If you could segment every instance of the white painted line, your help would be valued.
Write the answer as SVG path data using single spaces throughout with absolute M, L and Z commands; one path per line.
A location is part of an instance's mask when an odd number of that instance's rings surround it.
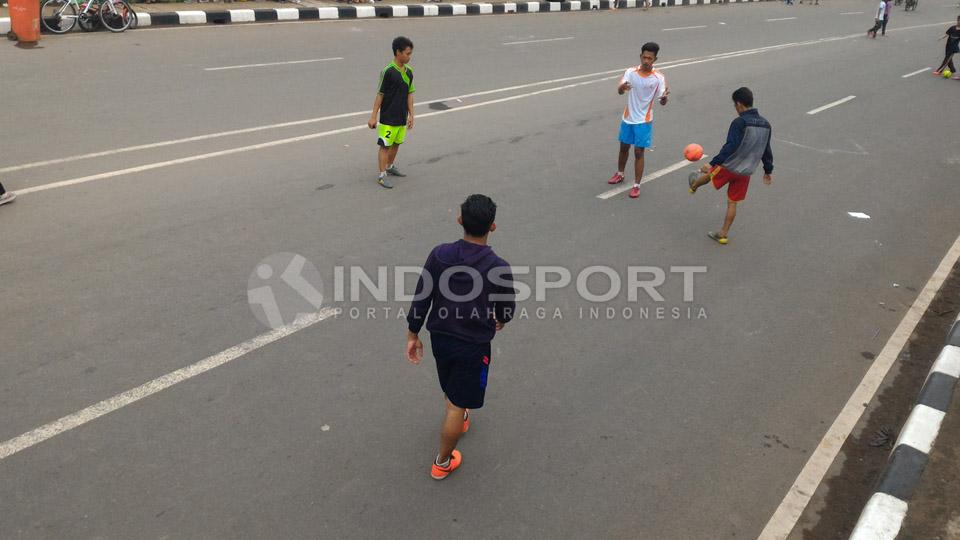
M 335 7 L 318 7 L 319 15 L 319 19 L 324 20 L 330 19 L 335 20 L 339 19 L 339 10 Z M 278 23 L 259 23 L 262 24 L 280 24 Z M 302 23 L 306 23 L 310 21 L 300 21 Z
M 103 151 L 11 166 L 0 168 L 0 173 L 4 173 L 33 168 L 135 151 L 147 150 L 155 148 L 245 134 L 274 129 L 279 129 L 370 114 L 369 110 L 364 110 L 340 114 L 279 123 L 214 133 L 114 149 Z M 437 99 L 416 103 L 414 107 L 421 107 L 440 102 L 464 99 L 529 88 L 544 85 L 615 73 L 623 73 L 625 68 L 618 69 L 541 81 Z M 658 68 L 663 69 L 670 66 L 668 62 Z
M 895 540 L 907 512 L 908 504 L 900 499 L 884 493 L 875 493 L 868 501 L 854 530 L 848 540 Z
M 536 43 L 551 42 L 569 40 L 575 39 L 575 37 L 562 37 L 558 38 L 554 38 L 534 40 L 525 41 L 507 42 L 501 44 L 507 46 L 514 45 Z
M 926 67 L 918 70 L 901 76 L 901 78 L 907 78 L 923 73 L 932 69 L 931 67 Z
M 773 22 L 780 21 L 793 20 L 798 18 L 796 17 L 786 17 L 784 18 L 778 18 L 766 19 L 766 22 Z
M 866 406 L 871 400 L 929 306 L 960 256 L 960 237 L 959 235 L 944 257 L 858 385 L 837 417 L 813 452 L 795 481 L 761 533 L 758 540 L 785 540 L 794 527 L 846 439 L 858 422 Z M 860 538 L 876 538 L 871 536 L 860 536 Z
M 123 392 L 79 411 L 37 428 L 0 444 L 0 460 L 45 441 L 55 436 L 85 424 L 128 405 L 232 361 L 324 320 L 336 314 L 336 310 L 328 307 L 319 312 L 300 316 L 291 324 L 263 334 L 193 364 L 159 377 L 133 389 Z
M 870 219 L 870 217 L 868 214 L 861 212 L 847 212 L 849 216 L 859 219 Z
M 939 431 L 945 413 L 919 403 L 912 410 L 897 440 L 895 445 L 906 444 L 924 453 L 929 454 Z
M 960 378 L 960 348 L 950 345 L 946 345 L 942 350 L 931 369 L 932 372 L 939 372 L 956 378 Z
M 299 9 L 295 8 L 275 8 L 274 10 L 277 14 L 277 21 L 291 21 L 299 20 Z
M 404 5 L 393 5 L 392 8 L 392 13 L 393 17 L 405 17 L 409 16 L 408 6 Z
M 839 14 L 841 15 L 857 15 L 865 13 L 861 11 L 856 11 L 858 12 L 843 12 Z
M 641 185 L 678 170 L 695 163 L 687 160 L 683 160 L 674 164 L 644 176 L 641 181 Z M 625 179 L 623 183 L 612 189 L 598 195 L 597 198 L 607 200 L 619 194 L 632 189 L 634 183 L 632 179 L 630 180 Z M 703 158 L 709 157 L 705 154 Z
M 696 26 L 677 27 L 673 28 L 665 28 L 661 30 L 663 31 L 672 31 L 685 30 L 698 29 L 707 28 L 707 25 L 698 25 Z
M 136 22 L 137 27 L 142 28 L 151 26 L 152 19 L 149 13 L 142 12 L 138 12 Z M 2 24 L 0 24 L 0 33 L 2 33 Z
M 454 4 L 452 7 L 454 16 L 461 15 L 467 15 L 467 6 L 464 4 Z
M 353 112 L 240 129 L 125 147 L 72 156 L 3 167 L 0 167 L 0 174 L 22 170 L 129 152 L 138 151 L 173 145 L 296 126 L 356 116 L 369 115 L 369 110 Z M 862 32 L 848 35 L 814 39 L 803 42 L 794 42 L 752 49 L 713 54 L 705 57 L 684 59 L 667 62 L 658 65 L 659 69 L 686 66 L 789 48 L 813 45 L 841 40 L 861 38 Z M 427 106 L 433 103 L 492 94 L 614 73 L 623 73 L 624 68 L 517 85 L 416 103 L 415 107 Z M 952 21 L 896 28 L 892 32 L 939 27 Z M 161 28 L 156 31 L 173 30 L 181 30 L 189 28 L 223 28 L 223 26 L 208 25 L 199 27 L 173 27 Z M 326 12 L 336 15 L 337 7 L 319 8 L 322 19 Z M 268 25 L 273 23 L 259 23 L 257 27 Z M 294 24 L 289 22 L 276 24 Z
M 840 149 L 835 149 L 831 148 L 823 149 L 809 146 L 799 143 L 779 138 L 773 137 L 774 141 L 790 145 L 796 147 L 817 152 L 831 155 L 836 154 L 840 154 L 859 155 L 864 156 L 869 155 L 869 152 L 859 144 L 854 141 L 850 141 L 857 149 L 856 151 Z
M 490 3 L 479 3 L 480 14 L 492 14 L 493 12 L 493 5 Z
M 342 60 L 345 58 L 339 57 L 330 57 L 332 58 L 313 59 L 265 63 L 242 65 L 208 68 L 204 68 L 204 71 L 217 71 L 249 68 L 270 66 L 283 65 L 301 64 L 321 62 Z
M 231 23 L 255 22 L 255 13 L 253 9 L 232 9 L 228 11 Z
M 0 18 L 0 34 L 5 34 L 9 32 L 11 28 L 11 21 L 9 17 Z
M 295 143 L 356 131 L 368 129 L 367 124 L 320 132 L 218 151 L 143 165 L 39 185 L 14 191 L 18 195 L 26 194 L 82 184 L 187 163 Z M 444 114 L 448 114 L 554 92 L 619 78 L 620 74 L 536 91 L 457 107 L 446 110 L 423 113 L 416 117 L 420 119 Z
M 817 108 L 807 112 L 808 115 L 814 115 L 831 108 L 855 99 L 856 96 L 852 95 L 836 101 Z
M 375 7 L 371 6 L 355 5 L 356 15 L 357 18 L 372 18 L 376 16 L 375 11 Z M 427 7 L 432 7 L 436 8 L 436 6 L 424 6 Z
M 203 11 L 177 11 L 180 25 L 191 25 L 189 24 L 203 25 L 207 24 L 206 13 Z
M 369 110 L 346 113 L 265 125 L 206 134 L 107 150 L 4 167 L 0 167 L 0 173 L 4 173 L 87 159 L 199 141 L 274 129 L 279 129 L 355 116 L 370 115 Z M 659 69 L 686 66 L 789 48 L 863 37 L 861 33 L 849 35 L 815 39 L 796 43 L 786 43 L 764 47 L 719 53 L 699 58 L 687 58 L 658 64 Z M 421 107 L 440 102 L 512 91 L 547 84 L 569 81 L 613 73 L 623 73 L 624 68 L 604 71 L 500 88 L 416 103 L 414 107 Z M 952 21 L 895 28 L 890 32 L 939 27 Z M 168 30 L 182 30 L 186 28 L 223 28 L 219 26 L 211 25 L 200 27 L 178 27 L 160 28 L 159 31 Z M 321 19 L 327 11 L 335 16 L 338 8 L 319 8 Z M 261 22 L 257 27 L 272 24 Z

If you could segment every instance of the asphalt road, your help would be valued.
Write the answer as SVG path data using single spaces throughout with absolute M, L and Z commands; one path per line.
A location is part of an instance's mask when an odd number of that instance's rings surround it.
M 956 14 L 945 2 L 926 1 L 916 13 L 894 12 L 888 37 L 866 40 L 873 1 L 836 0 L 814 7 L 770 3 L 620 12 L 362 21 L 151 30 L 45 38 L 37 50 L 1 47 L 0 180 L 22 196 L 0 210 L 0 443 L 265 333 L 247 302 L 248 279 L 260 260 L 278 252 L 302 253 L 331 284 L 334 265 L 419 265 L 435 243 L 457 239 L 456 207 L 470 192 L 488 193 L 499 205 L 495 250 L 514 265 L 611 266 L 705 266 L 687 303 L 676 273 L 661 287 L 664 303 L 616 297 L 604 307 L 681 308 L 681 317 L 579 318 L 590 306 L 572 287 L 556 290 L 497 337 L 487 402 L 461 445 L 465 465 L 442 484 L 428 478 L 443 404 L 430 361 L 413 368 L 402 359 L 405 324 L 368 297 L 332 305 L 376 309 L 376 319 L 331 318 L 126 407 L 0 459 L 0 537 L 29 538 L 318 538 L 697 538 L 756 537 L 870 364 L 862 352 L 877 353 L 960 230 L 956 171 L 960 150 L 952 118 L 959 83 L 910 72 L 937 65 L 943 50 L 937 39 Z M 712 190 L 686 193 L 687 167 L 644 184 L 640 200 L 599 197 L 615 167 L 617 127 L 623 104 L 610 77 L 638 60 L 641 43 L 658 40 L 672 101 L 655 112 L 655 149 L 647 157 L 648 174 L 679 162 L 684 144 L 699 141 L 710 155 L 718 150 L 734 112 L 729 94 L 747 84 L 774 128 L 775 179 L 769 188 L 755 180 L 725 248 L 704 235 L 719 227 L 725 200 Z M 419 111 L 398 164 L 410 174 L 391 192 L 375 186 L 374 136 L 364 125 L 380 68 L 390 59 L 389 42 L 398 33 L 413 38 L 418 102 L 460 97 Z M 41 165 L 32 163 L 212 134 L 206 138 Z M 206 69 L 298 60 L 324 61 L 211 71 Z M 328 117 L 336 118 L 229 134 L 223 132 Z M 856 98 L 813 115 L 809 111 L 849 96 Z

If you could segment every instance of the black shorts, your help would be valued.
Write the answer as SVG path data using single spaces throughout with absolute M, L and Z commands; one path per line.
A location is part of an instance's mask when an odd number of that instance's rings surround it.
M 456 406 L 462 408 L 478 409 L 483 406 L 491 354 L 491 343 L 471 343 L 449 335 L 433 333 L 431 337 L 432 350 L 435 358 L 440 385 L 448 400 Z

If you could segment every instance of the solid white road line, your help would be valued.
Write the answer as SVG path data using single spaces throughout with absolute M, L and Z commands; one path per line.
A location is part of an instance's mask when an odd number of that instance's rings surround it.
M 926 67 L 918 70 L 901 76 L 901 78 L 908 78 L 932 69 L 931 67 Z
M 695 163 L 687 160 L 683 160 L 645 176 L 641 181 L 641 185 L 678 170 Z M 625 179 L 623 183 L 612 189 L 598 195 L 597 198 L 604 200 L 609 199 L 619 194 L 632 189 L 634 181 Z M 703 158 L 709 157 L 706 154 Z
M 766 19 L 766 22 L 773 22 L 780 21 L 793 20 L 798 18 L 796 17 L 786 17 L 784 18 L 778 18 Z
M 551 42 L 569 40 L 575 39 L 575 37 L 562 37 L 558 38 L 554 38 L 534 40 L 510 42 L 502 43 L 502 45 L 515 45 L 535 43 Z
M 707 28 L 707 25 L 699 25 L 697 26 L 676 27 L 674 28 L 665 28 L 661 30 L 663 31 L 670 31 L 685 30 L 698 29 Z
M 239 129 L 201 135 L 133 146 L 117 148 L 109 150 L 42 161 L 28 163 L 0 168 L 0 173 L 4 173 L 33 168 L 135 151 L 139 151 L 168 146 L 258 132 L 274 129 L 279 129 L 370 114 L 370 110 L 363 110 L 333 115 Z M 625 68 L 541 81 L 499 88 L 415 103 L 415 107 L 422 107 L 441 102 L 459 100 L 534 87 L 543 85 L 623 72 Z
M 296 126 L 369 114 L 369 110 L 364 110 L 334 115 L 245 128 L 119 148 L 4 167 L 0 168 L 0 174 L 21 170 L 129 152 L 146 150 L 173 145 Z M 718 53 L 704 57 L 677 60 L 660 64 L 658 68 L 678 67 L 717 60 L 749 55 L 787 48 L 804 46 L 862 37 L 862 33 L 843 36 L 836 36 L 737 51 Z M 461 99 L 511 91 L 549 84 L 623 72 L 625 68 L 528 83 L 416 103 L 414 107 L 421 107 L 440 102 Z M 935 27 L 940 27 L 953 21 L 904 27 L 889 30 L 894 32 Z M 173 29 L 182 28 L 204 28 L 202 27 L 169 27 Z M 260 24 L 248 26 L 263 26 Z
M 10 456 L 91 421 L 201 374 L 232 361 L 333 316 L 337 312 L 331 308 L 325 308 L 319 312 L 299 317 L 291 324 L 263 334 L 195 363 L 152 380 L 142 385 L 104 400 L 79 411 L 37 428 L 0 444 L 0 461 Z
M 366 129 L 366 125 L 361 125 L 278 140 L 215 152 L 197 155 L 92 175 L 84 177 L 49 183 L 13 191 L 18 194 L 25 194 L 74 185 L 179 164 L 293 143 L 359 130 Z M 816 39 L 803 42 L 783 44 L 726 53 L 719 53 L 696 59 L 686 59 L 665 63 L 659 67 L 662 70 L 751 55 L 770 51 L 862 37 L 861 33 Z M 461 111 L 567 89 L 617 78 L 616 75 L 537 91 L 474 104 L 455 107 L 447 110 L 420 114 L 417 118 L 422 118 Z M 463 97 L 479 96 L 514 89 L 540 85 L 544 82 L 530 84 L 468 94 Z M 553 81 L 575 80 L 591 76 L 623 72 L 618 69 L 591 74 L 575 76 L 558 79 Z M 944 22 L 896 29 L 901 31 L 917 28 L 940 27 Z M 356 113 L 349 113 L 326 118 L 340 118 L 370 113 L 363 111 Z M 268 127 L 264 126 L 233 131 L 234 133 L 257 131 Z M 295 125 L 310 122 L 314 120 L 305 120 L 286 123 L 282 125 Z M 215 135 L 193 137 L 192 139 L 211 138 Z M 118 151 L 106 151 L 99 154 L 116 153 Z M 155 147 L 169 143 L 154 143 Z M 28 168 L 24 165 L 13 168 Z
M 758 540 L 784 540 L 791 532 L 847 438 L 859 420 L 866 406 L 870 402 L 925 312 L 945 281 L 954 265 L 960 257 L 960 237 L 959 235 L 944 257 L 854 391 L 837 417 L 816 448 L 760 535 Z
M 356 131 L 369 129 L 367 124 L 320 132 L 218 151 L 112 171 L 66 180 L 49 183 L 13 191 L 18 195 L 44 191 L 96 181 L 160 168 L 262 149 Z M 608 77 L 575 83 L 497 99 L 461 106 L 446 110 L 421 114 L 416 117 L 423 118 L 459 112 L 476 108 L 520 99 L 619 78 L 620 74 Z
M 220 67 L 208 68 L 204 68 L 204 71 L 217 71 L 239 69 L 271 66 L 284 65 L 301 64 L 321 62 L 341 60 L 345 58 L 339 57 L 333 57 L 331 58 L 314 59 L 265 63 L 244 65 L 239 65 Z
M 855 99 L 856 96 L 852 95 L 836 101 L 817 108 L 807 112 L 806 114 L 810 115 L 814 115 L 831 108 Z

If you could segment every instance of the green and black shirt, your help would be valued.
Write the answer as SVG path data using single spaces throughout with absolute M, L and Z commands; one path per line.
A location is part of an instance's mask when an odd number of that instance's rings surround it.
M 416 92 L 413 79 L 414 75 L 412 69 L 408 64 L 403 71 L 395 62 L 392 62 L 381 71 L 378 93 L 383 96 L 380 112 L 380 124 L 395 126 L 405 126 L 408 118 L 408 95 Z

